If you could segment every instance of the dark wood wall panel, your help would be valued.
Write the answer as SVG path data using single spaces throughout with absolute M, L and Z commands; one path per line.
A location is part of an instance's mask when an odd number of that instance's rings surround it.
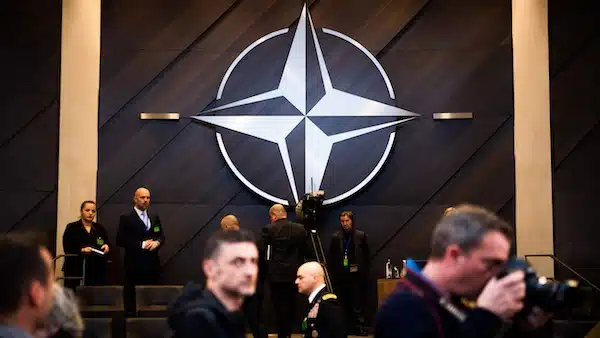
M 23 230 L 35 230 L 47 233 L 49 245 L 53 248 L 56 225 L 56 194 L 58 151 L 58 93 L 59 87 L 61 2 L 25 1 L 4 1 L 0 6 L 0 71 L 2 75 L 3 90 L 0 94 L 0 104 L 2 108 L 2 121 L 0 129 L 0 216 L 3 221 L 0 225 L 0 232 Z
M 561 259 L 598 285 L 600 281 L 599 263 L 594 254 L 597 250 L 596 239 L 599 235 L 600 221 L 594 217 L 598 186 L 595 174 L 598 168 L 595 159 L 600 148 L 598 129 L 600 122 L 600 112 L 597 108 L 596 98 L 600 85 L 600 67 L 597 61 L 600 56 L 600 13 L 593 9 L 594 3 L 590 1 L 584 1 L 575 6 L 559 1 L 551 1 L 549 9 L 550 32 L 551 106 L 551 121 L 554 171 L 553 183 L 554 193 L 554 216 L 555 254 Z M 556 274 L 561 278 L 574 278 L 567 270 L 559 267 Z

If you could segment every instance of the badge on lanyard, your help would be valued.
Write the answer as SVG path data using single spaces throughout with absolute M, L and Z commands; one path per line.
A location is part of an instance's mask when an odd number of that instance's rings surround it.
M 97 240 L 97 245 L 101 246 L 104 245 L 104 240 L 100 237 L 98 237 Z
M 350 243 L 350 239 L 349 238 L 346 242 L 344 254 L 343 265 L 344 267 L 348 267 L 349 266 L 348 253 L 348 248 Z

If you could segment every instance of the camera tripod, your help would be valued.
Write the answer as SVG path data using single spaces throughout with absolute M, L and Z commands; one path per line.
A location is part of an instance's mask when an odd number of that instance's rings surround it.
M 309 234 L 314 254 L 317 261 L 322 267 L 324 271 L 324 276 L 326 287 L 329 292 L 333 292 L 332 284 L 329 273 L 327 267 L 327 263 L 321 240 L 319 234 L 315 228 L 311 227 L 310 228 L 306 227 Z

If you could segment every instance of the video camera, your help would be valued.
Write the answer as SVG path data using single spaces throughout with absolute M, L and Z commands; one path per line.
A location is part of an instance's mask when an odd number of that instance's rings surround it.
M 323 190 L 312 192 L 305 195 L 301 201 L 297 204 L 296 209 L 296 214 L 298 219 L 302 220 L 306 228 L 310 230 L 315 228 L 318 215 L 319 215 L 323 207 L 324 197 L 325 194 Z
M 578 281 L 574 280 L 558 281 L 549 280 L 545 277 L 538 277 L 536 272 L 527 261 L 521 258 L 513 257 L 505 264 L 504 268 L 497 277 L 501 278 L 515 271 L 523 271 L 525 275 L 526 294 L 524 301 L 524 307 L 522 315 L 527 315 L 533 306 L 537 306 L 546 312 L 556 314 L 568 316 L 579 315 L 587 315 L 591 310 L 591 289 L 580 286 Z

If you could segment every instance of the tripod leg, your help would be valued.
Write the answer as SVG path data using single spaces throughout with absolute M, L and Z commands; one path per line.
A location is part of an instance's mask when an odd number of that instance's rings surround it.
M 323 268 L 325 276 L 325 280 L 326 286 L 328 291 L 333 292 L 332 286 L 329 273 L 328 274 L 327 264 L 322 244 L 319 234 L 315 229 L 310 231 L 311 240 L 316 257 L 318 262 Z

